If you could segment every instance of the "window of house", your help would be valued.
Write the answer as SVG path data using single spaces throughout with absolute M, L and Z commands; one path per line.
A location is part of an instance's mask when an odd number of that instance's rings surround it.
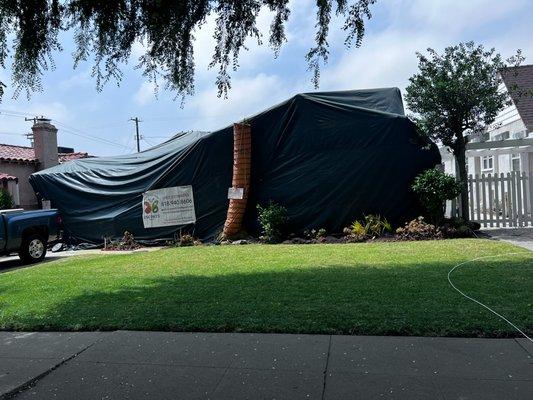
M 520 159 L 520 154 L 511 154 L 510 160 L 511 166 L 510 164 L 511 171 L 520 171 L 521 164 Z
M 485 172 L 492 172 L 493 168 L 493 156 L 483 156 L 482 159 L 482 171 Z

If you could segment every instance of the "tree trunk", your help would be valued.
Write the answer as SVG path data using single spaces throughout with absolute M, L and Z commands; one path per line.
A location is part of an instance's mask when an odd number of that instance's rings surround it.
M 461 216 L 465 221 L 469 221 L 469 209 L 468 186 L 468 179 L 466 163 L 466 147 L 465 143 L 463 138 L 463 140 L 458 140 L 456 144 L 453 149 L 457 162 L 457 166 L 458 170 L 461 189 L 460 197 L 461 209 Z M 462 133 L 461 136 L 462 139 Z

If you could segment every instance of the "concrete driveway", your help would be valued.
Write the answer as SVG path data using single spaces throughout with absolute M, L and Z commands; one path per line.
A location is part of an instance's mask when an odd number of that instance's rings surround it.
M 313 335 L 144 332 L 117 331 L 105 333 L 22 333 L 0 332 L 0 398 L 29 399 L 337 399 L 496 399 L 530 400 L 533 392 L 533 345 L 524 339 L 482 339 Z
M 533 251 L 533 227 L 529 228 L 516 228 L 494 229 L 486 229 L 481 232 L 495 239 L 505 241 L 520 247 Z

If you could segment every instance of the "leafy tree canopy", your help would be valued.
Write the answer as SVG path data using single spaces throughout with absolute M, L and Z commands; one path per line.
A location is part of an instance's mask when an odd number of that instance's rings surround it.
M 73 32 L 76 46 L 73 56 L 75 66 L 84 61 L 94 58 L 92 73 L 99 91 L 111 78 L 119 82 L 122 75 L 119 67 L 128 61 L 134 44 L 142 41 L 147 51 L 139 58 L 137 66 L 148 79 L 155 82 L 159 79 L 164 82 L 166 88 L 182 97 L 193 94 L 195 69 L 193 53 L 194 35 L 198 28 L 205 23 L 207 15 L 216 15 L 215 48 L 210 66 L 218 69 L 216 84 L 220 95 L 226 95 L 231 86 L 230 71 L 238 68 L 239 52 L 244 48 L 247 37 L 255 38 L 261 44 L 262 36 L 256 24 L 259 11 L 265 7 L 274 13 L 268 40 L 276 56 L 285 40 L 285 25 L 289 17 L 288 0 L 60 0 L 1 0 L 0 5 L 0 66 L 4 69 L 7 58 L 12 56 L 12 77 L 16 96 L 24 89 L 28 96 L 34 91 L 42 90 L 41 79 L 43 72 L 54 67 L 53 54 L 62 50 L 58 35 L 63 31 Z M 365 31 L 364 20 L 371 18 L 370 6 L 377 0 L 316 0 L 317 17 L 315 43 L 306 56 L 315 86 L 318 85 L 321 65 L 328 60 L 328 32 L 332 13 L 342 16 L 345 20 L 343 28 L 347 34 L 345 44 L 360 46 Z M 0 99 L 4 88 L 0 82 Z
M 479 132 L 493 122 L 498 112 L 511 103 L 509 92 L 501 89 L 502 81 L 501 74 L 508 72 L 511 67 L 520 65 L 523 59 L 520 51 L 514 56 L 505 61 L 494 49 L 487 50 L 482 46 L 469 42 L 446 48 L 442 55 L 429 47 L 427 56 L 417 52 L 419 72 L 410 78 L 410 83 L 406 89 L 406 101 L 409 109 L 417 114 L 415 118 L 420 128 L 429 136 L 454 149 L 465 142 L 465 137 L 470 134 Z M 519 89 L 512 87 L 510 91 Z
M 468 219 L 468 185 L 466 165 L 466 145 L 469 135 L 482 131 L 493 122 L 500 111 L 511 103 L 510 92 L 520 89 L 512 86 L 506 92 L 502 87 L 502 74 L 513 73 L 512 67 L 520 65 L 524 59 L 520 51 L 508 60 L 504 60 L 494 49 L 487 50 L 482 46 L 469 42 L 447 47 L 441 55 L 431 48 L 427 50 L 428 56 L 417 52 L 419 72 L 410 78 L 410 83 L 406 89 L 406 101 L 410 110 L 416 113 L 415 118 L 423 133 L 451 148 L 456 158 L 461 186 L 461 211 L 463 219 Z

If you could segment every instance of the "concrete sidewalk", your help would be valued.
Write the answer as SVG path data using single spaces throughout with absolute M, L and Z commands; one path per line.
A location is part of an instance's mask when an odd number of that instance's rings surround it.
M 532 226 L 527 228 L 519 228 L 489 229 L 485 229 L 481 231 L 486 234 L 492 238 L 510 243 L 517 246 L 533 251 L 533 230 Z
M 118 331 L 106 333 L 22 333 L 0 332 L 0 398 L 33 399 L 284 399 L 531 399 L 533 392 L 533 345 L 524 339 L 477 339 L 306 335 L 137 332 Z

